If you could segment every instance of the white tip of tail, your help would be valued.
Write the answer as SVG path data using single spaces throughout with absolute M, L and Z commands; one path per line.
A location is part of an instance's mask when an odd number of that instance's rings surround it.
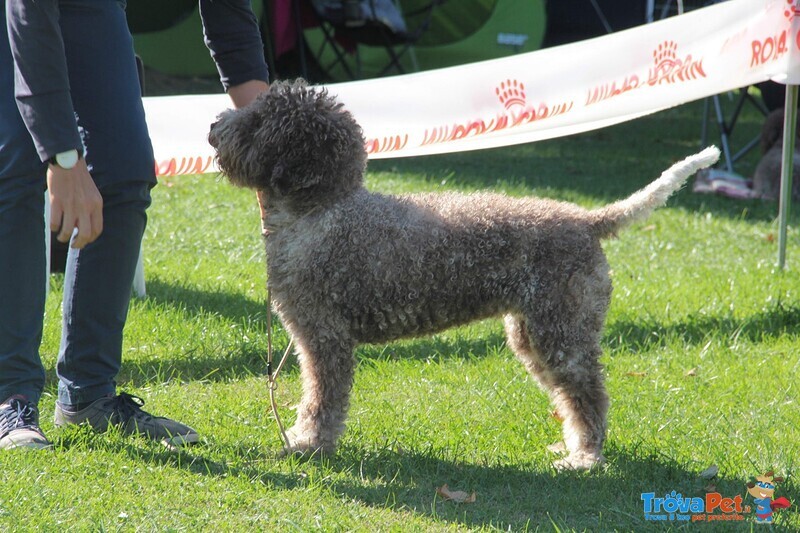
M 690 156 L 670 167 L 659 178 L 628 198 L 614 203 L 594 212 L 597 218 L 595 224 L 597 235 L 602 236 L 614 235 L 619 229 L 635 221 L 645 219 L 655 209 L 665 204 L 668 198 L 675 192 L 680 189 L 688 178 L 699 170 L 709 167 L 719 160 L 720 152 L 716 146 L 710 146 L 700 152 Z
M 702 168 L 712 165 L 718 161 L 721 155 L 720 151 L 717 147 L 712 145 L 706 148 L 694 156 L 698 163 L 702 164 Z

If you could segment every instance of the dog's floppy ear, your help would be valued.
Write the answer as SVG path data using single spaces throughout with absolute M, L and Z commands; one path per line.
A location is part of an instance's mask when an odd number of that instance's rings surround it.
M 360 128 L 350 114 L 342 110 L 342 106 L 324 90 L 316 90 L 299 81 L 292 84 L 286 84 L 275 88 L 273 94 L 278 100 L 274 108 L 275 116 L 271 117 L 273 154 L 272 155 L 271 176 L 267 177 L 271 188 L 279 194 L 286 195 L 319 187 L 325 190 L 338 187 L 341 180 L 350 181 L 355 179 L 360 182 L 363 169 L 362 157 L 364 142 Z
M 314 156 L 307 150 L 294 150 L 287 158 L 287 154 L 277 160 L 273 166 L 271 175 L 269 179 L 270 185 L 273 190 L 282 195 L 289 195 L 303 189 L 308 189 L 316 185 L 321 181 L 322 177 L 318 170 L 315 171 L 312 161 Z

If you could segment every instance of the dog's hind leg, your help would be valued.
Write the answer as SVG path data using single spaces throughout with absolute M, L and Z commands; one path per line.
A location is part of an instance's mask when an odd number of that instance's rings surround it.
M 605 438 L 608 397 L 605 390 L 600 364 L 597 360 L 600 354 L 599 346 L 567 348 L 564 344 L 560 350 L 551 351 L 534 341 L 526 320 L 522 316 L 508 315 L 505 319 L 505 327 L 510 347 L 529 372 L 549 394 L 558 415 L 563 421 L 564 442 L 549 448 L 553 451 L 566 451 L 568 455 L 554 464 L 559 468 L 587 469 L 603 461 L 602 446 Z
M 607 309 L 610 301 L 611 287 L 607 264 L 599 251 L 595 260 L 589 263 L 593 268 L 577 268 L 570 277 L 560 277 L 551 283 L 538 283 L 540 305 L 531 302 L 517 314 L 507 316 L 505 322 L 509 345 L 528 370 L 548 393 L 563 424 L 564 447 L 569 455 L 555 464 L 561 468 L 589 468 L 602 461 L 602 447 L 605 439 L 607 410 L 609 402 L 599 361 L 601 350 L 599 343 Z
M 354 343 L 331 337 L 295 337 L 300 364 L 303 393 L 297 413 L 297 419 L 293 427 L 288 430 L 289 447 L 287 453 L 311 454 L 316 453 L 326 454 L 334 451 L 339 437 L 344 430 L 353 378 L 355 362 L 353 354 Z
M 597 359 L 599 348 L 596 352 L 574 361 L 548 369 L 544 380 L 549 386 L 550 396 L 563 422 L 564 445 L 568 455 L 555 463 L 556 468 L 577 469 L 590 468 L 603 461 L 602 450 L 606 434 L 606 419 L 609 402 L 604 383 L 601 366 Z M 567 347 L 567 352 L 575 353 Z
M 539 378 L 543 368 L 541 361 L 541 355 L 533 346 L 527 331 L 527 326 L 523 317 L 510 314 L 505 316 L 504 323 L 508 344 L 511 349 L 517 357 L 523 364 L 531 375 L 536 379 L 543 388 L 547 388 L 545 384 Z

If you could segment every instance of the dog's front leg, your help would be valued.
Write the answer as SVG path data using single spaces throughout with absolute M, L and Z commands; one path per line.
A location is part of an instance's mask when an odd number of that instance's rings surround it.
M 339 437 L 344 430 L 349 401 L 349 396 L 352 386 L 355 362 L 353 354 L 355 344 L 335 338 L 315 338 L 296 338 L 301 371 L 303 394 L 298 410 L 298 415 L 294 426 L 286 432 L 290 443 L 286 453 L 312 454 L 317 453 L 326 454 L 334 451 Z

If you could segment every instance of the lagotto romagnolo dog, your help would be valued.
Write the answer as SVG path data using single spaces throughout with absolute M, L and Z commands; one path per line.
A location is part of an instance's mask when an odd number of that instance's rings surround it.
M 594 210 L 542 198 L 514 198 L 492 193 L 461 194 L 453 193 L 392 196 L 369 192 L 363 185 L 367 156 L 360 126 L 335 98 L 300 81 L 276 83 L 247 108 L 222 113 L 208 135 L 221 169 L 233 184 L 258 190 L 263 206 L 268 277 L 275 310 L 297 345 L 303 390 L 295 424 L 288 432 L 292 452 L 332 452 L 344 429 L 354 372 L 354 349 L 361 343 L 384 343 L 395 339 L 429 334 L 478 319 L 502 315 L 510 348 L 551 398 L 563 423 L 563 450 L 568 454 L 556 465 L 565 468 L 589 468 L 602 460 L 608 402 L 600 362 L 600 338 L 612 290 L 608 264 L 599 242 L 663 205 L 691 174 L 718 161 L 719 151 L 713 146 L 673 166 L 657 180 L 625 200 Z
M 784 115 L 783 107 L 771 112 L 765 119 L 762 129 L 760 141 L 762 156 L 754 171 L 753 178 L 753 190 L 759 198 L 770 200 L 777 200 L 780 194 L 781 180 Z M 800 137 L 797 137 L 793 151 L 793 170 L 794 176 L 800 175 Z M 793 180 L 791 196 L 795 200 L 800 199 L 800 179 Z M 800 125 L 800 116 L 797 121 Z

